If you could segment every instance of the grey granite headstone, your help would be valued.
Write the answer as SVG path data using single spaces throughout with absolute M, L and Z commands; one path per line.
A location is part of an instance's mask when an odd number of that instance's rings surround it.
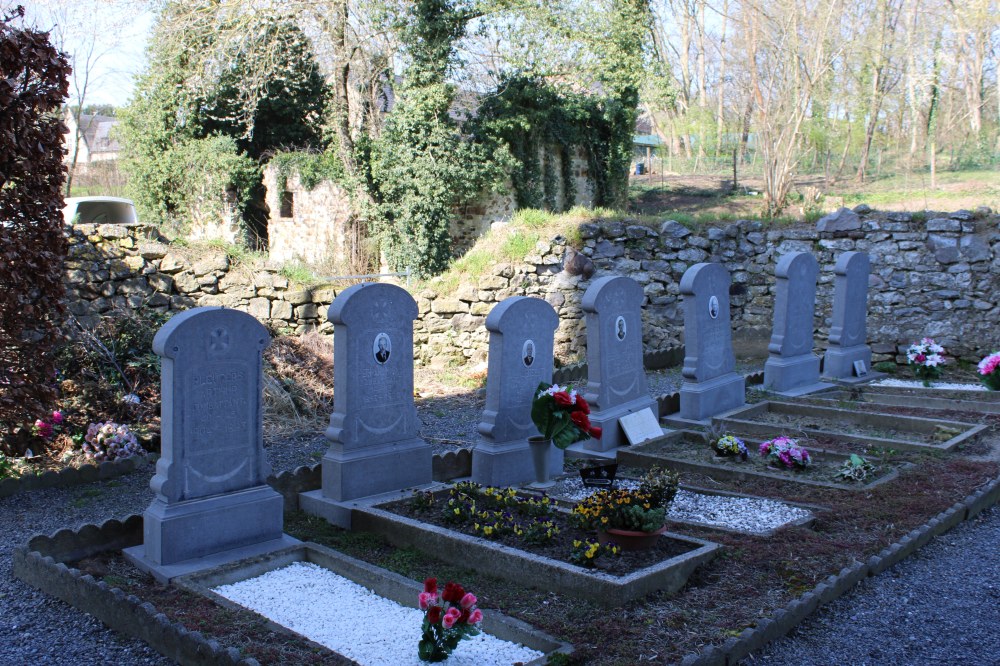
M 432 482 L 432 450 L 418 435 L 419 423 L 413 397 L 413 323 L 418 313 L 414 299 L 401 287 L 384 283 L 365 283 L 352 286 L 338 295 L 329 308 L 328 319 L 334 326 L 334 409 L 325 434 L 332 444 L 322 460 L 322 489 L 300 494 L 300 504 L 305 511 L 321 516 L 342 527 L 350 527 L 350 501 Z
M 215 307 L 201 307 L 175 315 L 155 336 L 152 347 L 162 361 L 161 455 L 150 485 L 156 496 L 144 515 L 144 544 L 124 551 L 132 562 L 162 581 L 245 557 L 266 553 L 298 542 L 283 534 L 283 498 L 265 483 L 270 471 L 263 452 L 261 384 L 263 351 L 271 341 L 265 327 L 247 313 Z
M 719 263 L 699 263 L 688 268 L 682 277 L 680 291 L 683 297 L 685 350 L 682 385 L 680 391 L 680 418 L 691 421 L 705 421 L 713 416 L 745 405 L 745 379 L 735 372 L 735 357 L 732 348 L 729 299 L 730 277 L 728 271 Z
M 831 387 L 819 381 L 820 358 L 813 354 L 813 342 L 816 283 L 819 267 L 815 258 L 810 252 L 792 252 L 781 257 L 775 270 L 776 279 L 772 337 L 769 346 L 769 356 L 764 369 L 764 388 L 788 396 L 803 395 Z
M 479 429 L 482 439 L 472 452 L 472 480 L 483 485 L 509 486 L 534 480 L 534 470 L 527 438 L 539 434 L 530 416 L 534 392 L 540 382 L 551 383 L 553 367 L 553 337 L 560 320 L 550 304 L 539 298 L 515 296 L 504 300 L 492 309 L 485 322 L 490 335 L 486 403 Z M 562 470 L 563 451 L 552 445 L 550 469 Z
M 862 252 L 843 252 L 835 264 L 835 290 L 832 309 L 832 321 L 829 334 L 829 344 L 824 357 L 823 378 L 845 382 L 858 382 L 869 381 L 882 373 L 873 373 L 871 369 L 872 350 L 867 344 L 866 317 L 870 262 L 868 255 Z M 864 364 L 866 375 L 859 376 L 857 370 L 859 362 Z
M 643 351 L 641 307 L 644 299 L 643 289 L 638 283 L 628 277 L 608 276 L 595 280 L 584 293 L 581 306 L 586 315 L 587 339 L 588 382 L 583 395 L 593 409 L 590 418 L 592 425 L 603 428 L 603 436 L 599 439 L 586 440 L 582 448 L 594 451 L 607 451 L 628 443 L 618 422 L 622 416 L 649 408 L 658 419 L 658 405 L 649 394 L 643 362 Z

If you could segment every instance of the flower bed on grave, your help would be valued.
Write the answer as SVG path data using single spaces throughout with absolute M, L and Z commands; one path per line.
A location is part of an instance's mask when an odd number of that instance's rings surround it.
M 799 438 L 794 441 L 808 451 L 810 462 L 807 466 L 789 466 L 776 461 L 771 457 L 761 455 L 759 449 L 760 441 L 746 440 L 749 456 L 744 460 L 738 456 L 721 456 L 714 452 L 703 433 L 678 431 L 665 437 L 620 451 L 619 460 L 622 464 L 645 468 L 655 465 L 666 466 L 684 473 L 718 473 L 733 478 L 760 477 L 803 484 L 850 490 L 865 490 L 895 478 L 900 468 L 910 463 L 910 459 L 895 452 L 890 459 L 879 459 L 886 456 L 884 451 L 875 454 L 869 453 L 865 458 L 872 466 L 863 478 L 855 481 L 845 479 L 841 474 L 850 458 L 850 452 L 832 451 L 818 446 L 815 440 Z

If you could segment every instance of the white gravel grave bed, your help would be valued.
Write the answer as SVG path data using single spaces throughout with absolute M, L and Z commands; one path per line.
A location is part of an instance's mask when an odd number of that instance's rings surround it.
M 921 380 L 905 380 L 888 378 L 872 382 L 872 386 L 898 387 L 905 388 L 940 390 L 982 391 L 988 391 L 987 387 L 981 384 L 959 383 L 955 383 L 932 381 L 930 386 L 924 386 Z
M 765 533 L 786 524 L 806 518 L 811 515 L 807 509 L 788 505 L 778 501 L 760 498 L 734 497 L 704 494 L 679 489 L 666 515 L 669 520 L 694 522 L 711 526 L 753 533 Z M 549 494 L 579 502 L 599 489 L 584 487 L 580 478 L 563 479 Z M 638 488 L 639 481 L 620 479 L 615 481 L 615 487 L 621 489 Z
M 367 666 L 417 666 L 422 664 L 417 655 L 417 645 L 421 635 L 424 613 L 418 609 L 405 607 L 315 564 L 299 562 L 247 580 L 214 588 L 214 592 L 338 653 Z M 544 655 L 540 652 L 484 633 L 461 641 L 446 663 L 452 666 L 498 666 L 529 662 Z

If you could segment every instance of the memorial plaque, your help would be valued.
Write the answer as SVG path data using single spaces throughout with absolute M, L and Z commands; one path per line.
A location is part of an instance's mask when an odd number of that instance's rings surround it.
M 636 445 L 649 440 L 663 436 L 663 431 L 651 409 L 647 408 L 620 418 L 620 424 L 630 445 Z

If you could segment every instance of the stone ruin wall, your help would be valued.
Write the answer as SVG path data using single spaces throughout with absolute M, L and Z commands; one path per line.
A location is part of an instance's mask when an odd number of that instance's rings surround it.
M 867 251 L 872 259 L 868 333 L 877 360 L 899 359 L 901 348 L 925 335 L 938 339 L 951 355 L 974 361 L 1000 347 L 1000 217 L 981 210 L 975 215 L 962 211 L 915 217 L 908 213 L 862 213 L 858 230 L 817 232 L 815 224 L 766 229 L 760 222 L 740 221 L 694 233 L 670 219 L 652 226 L 624 218 L 582 225 L 583 254 L 594 263 L 594 276 L 626 274 L 641 283 L 648 298 L 643 310 L 646 350 L 664 349 L 683 340 L 683 318 L 678 284 L 685 269 L 701 261 L 721 261 L 732 275 L 731 303 L 735 341 L 764 354 L 770 333 L 775 265 L 781 253 L 800 250 L 814 251 L 821 266 L 817 297 L 816 348 L 824 347 L 833 290 L 833 266 L 840 251 Z M 275 269 L 252 270 L 231 263 L 220 251 L 193 262 L 161 241 L 154 226 L 140 225 L 76 225 L 66 269 L 71 312 L 85 323 L 94 323 L 99 315 L 115 307 L 148 307 L 167 312 L 205 305 L 221 305 L 244 310 L 277 328 L 298 333 L 313 329 L 331 331 L 324 314 L 340 286 L 303 287 L 292 284 Z M 488 339 L 484 318 L 496 303 L 513 294 L 539 296 L 555 306 L 561 321 L 556 337 L 556 352 L 566 362 L 584 358 L 586 337 L 580 300 L 591 280 L 562 270 L 570 250 L 563 238 L 542 241 L 521 263 L 500 265 L 476 280 L 463 283 L 454 294 L 439 295 L 429 288 L 414 292 L 420 313 L 415 325 L 416 358 L 427 364 L 481 363 L 486 359 Z
M 323 181 L 311 190 L 302 185 L 298 173 L 293 170 L 288 176 L 283 190 L 278 187 L 277 170 L 269 165 L 264 171 L 265 201 L 270 211 L 268 223 L 269 256 L 276 262 L 301 261 L 314 264 L 329 260 L 345 267 L 348 250 L 345 230 L 353 211 L 348 192 L 333 182 Z M 512 186 L 507 186 L 500 192 L 488 192 L 478 201 L 458 208 L 450 228 L 453 244 L 458 254 L 464 253 L 495 224 L 509 221 L 517 210 Z M 556 198 L 566 209 L 576 205 L 593 207 L 594 188 L 585 154 L 580 148 L 573 155 L 572 171 L 575 179 L 576 197 L 574 202 L 567 205 L 562 179 L 558 179 Z M 221 228 L 210 233 L 201 233 L 199 238 L 222 238 L 234 243 L 237 233 L 230 228 L 227 235 Z M 555 173 L 561 173 L 561 155 L 539 149 L 543 157 L 554 160 Z M 291 211 L 282 206 L 283 191 L 291 195 Z

